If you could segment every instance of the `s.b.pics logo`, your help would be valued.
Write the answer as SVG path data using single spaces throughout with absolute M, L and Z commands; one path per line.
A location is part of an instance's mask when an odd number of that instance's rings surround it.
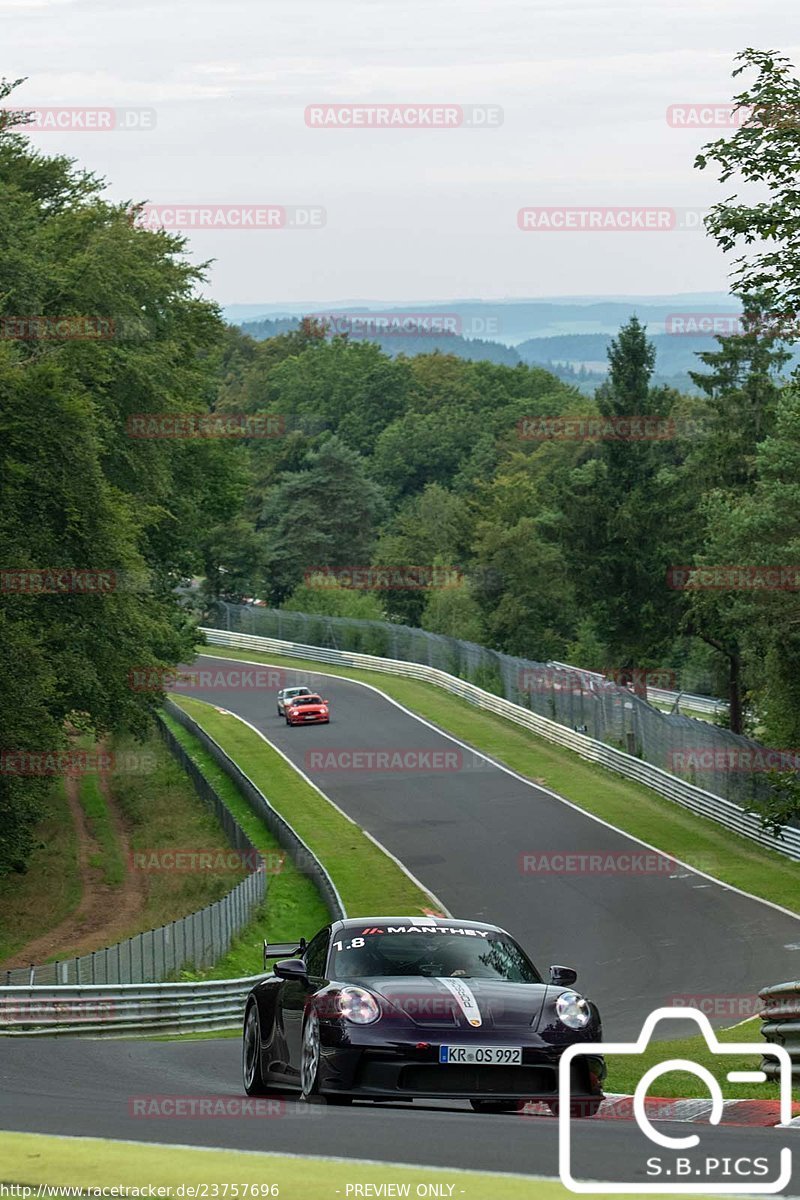
M 578 1043 L 567 1048 L 561 1058 L 559 1070 L 559 1172 L 565 1187 L 578 1194 L 770 1194 L 785 1190 L 792 1178 L 791 1148 L 781 1145 L 777 1132 L 775 1149 L 750 1155 L 746 1143 L 732 1152 L 721 1153 L 714 1143 L 714 1128 L 722 1122 L 727 1102 L 718 1078 L 707 1066 L 685 1058 L 667 1059 L 642 1071 L 632 1097 L 633 1116 L 641 1138 L 633 1139 L 625 1157 L 627 1180 L 599 1181 L 592 1177 L 594 1158 L 591 1147 L 581 1145 L 580 1128 L 584 1122 L 571 1123 L 571 1080 L 578 1071 L 580 1056 L 644 1056 L 658 1021 L 690 1020 L 698 1026 L 712 1056 L 734 1056 L 740 1069 L 742 1056 L 775 1061 L 774 1077 L 778 1085 L 780 1125 L 788 1123 L 792 1115 L 792 1063 L 787 1049 L 773 1043 L 720 1042 L 705 1013 L 689 1008 L 659 1008 L 647 1018 L 636 1043 Z M 693 1121 L 693 1133 L 676 1135 L 674 1124 L 655 1124 L 670 1121 L 672 1105 L 647 1096 L 657 1080 L 674 1071 L 698 1077 L 708 1090 L 705 1103 L 707 1126 Z M 725 1069 L 723 1078 L 733 1085 L 762 1084 L 768 1079 L 764 1070 Z

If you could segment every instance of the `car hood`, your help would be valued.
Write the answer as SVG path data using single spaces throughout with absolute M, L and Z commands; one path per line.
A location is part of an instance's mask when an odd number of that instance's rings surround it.
M 318 703 L 308 704 L 297 705 L 287 704 L 287 707 L 294 713 L 316 713 L 328 707 L 326 704 Z
M 522 984 L 476 978 L 408 976 L 364 978 L 357 982 L 386 1002 L 385 1015 L 402 1014 L 417 1026 L 428 1028 L 490 1029 L 538 1025 L 548 990 L 547 984 Z

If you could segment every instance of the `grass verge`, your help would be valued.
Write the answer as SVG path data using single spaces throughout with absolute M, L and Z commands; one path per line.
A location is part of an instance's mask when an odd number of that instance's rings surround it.
M 344 666 L 326 670 L 325 664 L 251 651 L 240 651 L 208 646 L 201 653 L 341 676 L 373 685 L 408 708 L 469 745 L 505 763 L 520 774 L 555 791 L 578 806 L 665 853 L 739 889 L 800 914 L 800 871 L 797 864 L 673 803 L 650 790 L 596 765 L 585 763 L 577 755 L 545 741 L 506 720 L 476 708 L 430 684 Z
M 141 865 L 146 886 L 144 906 L 136 932 L 166 924 L 217 901 L 235 887 L 244 877 L 244 869 L 228 863 L 229 845 L 223 830 L 213 814 L 198 796 L 189 778 L 168 750 L 158 733 L 154 731 L 143 744 L 121 737 L 114 740 L 113 749 L 118 762 L 147 761 L 149 770 L 134 773 L 116 772 L 109 777 L 109 785 L 127 824 L 130 847 L 136 869 Z M 168 859 L 159 858 L 161 851 L 186 851 L 190 853 L 208 853 L 214 864 L 214 870 L 167 870 Z M 166 867 L 158 869 L 162 860 Z
M 725 1078 L 729 1071 L 754 1071 L 759 1069 L 760 1057 L 743 1054 L 722 1056 L 712 1053 L 702 1035 L 664 1041 L 652 1041 L 641 1055 L 608 1056 L 608 1078 L 604 1087 L 607 1092 L 631 1094 L 644 1073 L 653 1066 L 674 1059 L 684 1059 L 707 1068 L 722 1086 L 725 1098 L 778 1099 L 778 1086 L 774 1083 L 752 1084 L 729 1084 Z M 708 1098 L 708 1088 L 697 1076 L 687 1072 L 674 1071 L 665 1074 L 652 1084 L 649 1090 L 650 1095 L 664 1097 Z M 717 1034 L 721 1043 L 758 1043 L 760 1039 L 760 1020 L 756 1017 Z
M 82 894 L 77 855 L 77 837 L 63 781 L 54 782 L 44 803 L 45 812 L 35 831 L 35 848 L 25 873 L 8 876 L 0 880 L 0 962 L 12 957 L 18 950 L 50 929 L 59 925 L 78 905 Z
M 240 978 L 260 973 L 262 969 L 262 940 L 284 941 L 301 936 L 309 938 L 330 919 L 327 908 L 312 881 L 298 871 L 282 851 L 276 839 L 250 807 L 234 784 L 196 738 L 173 719 L 166 716 L 168 726 L 205 777 L 217 791 L 247 836 L 266 861 L 268 872 L 268 899 L 234 941 L 228 953 L 211 968 L 203 971 L 183 970 L 179 977 L 184 980 L 208 978 Z
M 30 1196 L 35 1197 L 38 1185 L 99 1189 L 116 1187 L 145 1188 L 150 1185 L 171 1189 L 171 1195 L 225 1195 L 223 1188 L 239 1187 L 228 1195 L 268 1196 L 279 1195 L 282 1200 L 331 1200 L 336 1197 L 401 1194 L 456 1195 L 472 1200 L 564 1200 L 572 1194 L 558 1181 L 421 1166 L 400 1166 L 362 1161 L 225 1150 L 22 1133 L 0 1133 L 0 1154 L 3 1183 L 31 1186 Z M 308 1115 L 286 1117 L 308 1126 Z
M 339 892 L 348 915 L 367 915 L 379 912 L 419 914 L 433 906 L 432 898 L 414 883 L 389 856 L 297 773 L 293 766 L 248 726 L 235 717 L 201 701 L 175 696 L 174 700 L 214 738 L 263 792 L 271 804 L 291 825 L 327 868 Z

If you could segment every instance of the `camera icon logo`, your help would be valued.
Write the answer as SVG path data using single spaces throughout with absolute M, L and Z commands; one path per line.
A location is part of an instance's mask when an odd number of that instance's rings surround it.
M 647 1113 L 645 1102 L 650 1086 L 663 1075 L 673 1071 L 689 1072 L 702 1080 L 710 1092 L 711 1108 L 708 1120 L 712 1126 L 720 1125 L 725 1101 L 720 1083 L 706 1066 L 687 1059 L 671 1059 L 650 1068 L 640 1078 L 633 1097 L 633 1110 L 636 1124 L 648 1143 L 662 1149 L 665 1153 L 642 1162 L 645 1180 L 604 1182 L 576 1179 L 573 1170 L 572 1124 L 570 1117 L 571 1065 L 579 1056 L 640 1055 L 646 1050 L 659 1021 L 691 1020 L 698 1026 L 712 1055 L 752 1055 L 777 1061 L 780 1125 L 786 1125 L 792 1118 L 792 1062 L 785 1047 L 766 1042 L 746 1043 L 720 1043 L 706 1015 L 696 1009 L 663 1007 L 649 1014 L 635 1043 L 585 1043 L 569 1046 L 561 1057 L 559 1072 L 559 1171 L 562 1184 L 577 1194 L 749 1194 L 772 1194 L 786 1189 L 792 1177 L 792 1150 L 788 1147 L 776 1148 L 774 1172 L 766 1159 L 722 1158 L 710 1146 L 691 1156 L 685 1153 L 701 1145 L 700 1135 L 674 1136 L 656 1129 Z M 730 1084 L 766 1083 L 765 1072 L 732 1070 L 724 1075 Z

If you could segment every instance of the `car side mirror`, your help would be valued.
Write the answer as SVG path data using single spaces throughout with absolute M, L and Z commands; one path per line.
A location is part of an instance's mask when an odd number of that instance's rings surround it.
M 302 959 L 295 958 L 278 960 L 273 966 L 273 971 L 275 975 L 282 979 L 304 983 L 308 983 L 308 978 L 306 966 Z
M 577 981 L 577 971 L 570 967 L 555 965 L 551 965 L 550 970 L 550 982 L 555 985 L 562 986 L 571 986 Z

